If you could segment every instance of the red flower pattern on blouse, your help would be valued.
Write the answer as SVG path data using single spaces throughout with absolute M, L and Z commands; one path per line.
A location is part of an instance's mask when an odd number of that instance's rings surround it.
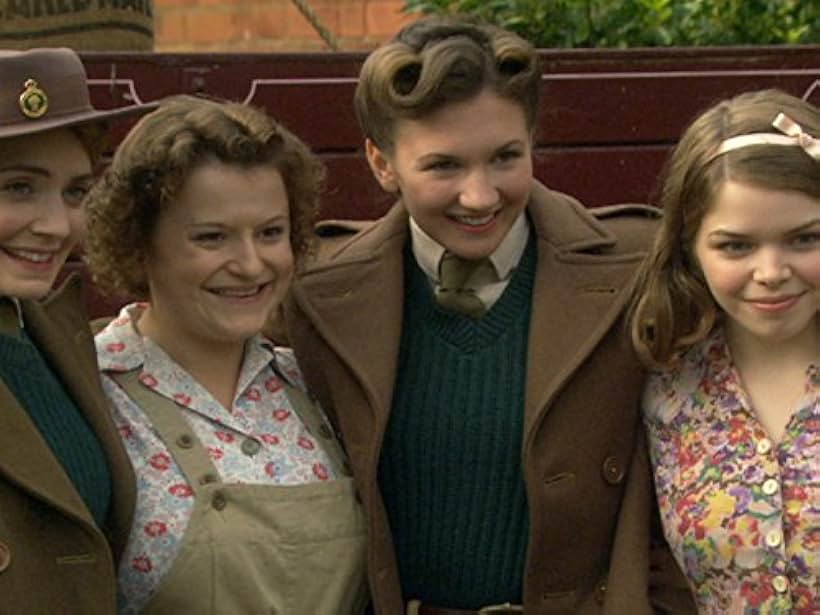
M 160 521 L 151 521 L 145 524 L 144 529 L 145 533 L 149 536 L 154 537 L 161 536 L 167 532 L 167 525 Z
M 150 465 L 154 468 L 161 471 L 167 470 L 171 465 L 172 461 L 170 455 L 164 452 L 162 453 L 157 453 L 151 456 L 149 460 Z
M 141 573 L 147 573 L 151 571 L 153 567 L 151 561 L 148 557 L 142 555 L 136 557 L 132 559 L 132 568 L 137 571 Z

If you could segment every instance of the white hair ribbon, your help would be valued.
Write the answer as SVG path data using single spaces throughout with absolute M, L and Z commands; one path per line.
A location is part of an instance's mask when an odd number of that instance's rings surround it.
M 801 126 L 783 113 L 778 113 L 771 125 L 784 134 L 770 133 L 754 133 L 732 137 L 723 141 L 716 152 L 711 156 L 710 160 L 728 152 L 753 145 L 772 145 L 799 146 L 816 161 L 820 161 L 820 140 L 803 130 Z

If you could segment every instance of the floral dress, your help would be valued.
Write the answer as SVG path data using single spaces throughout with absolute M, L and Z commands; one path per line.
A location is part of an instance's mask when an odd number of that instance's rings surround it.
M 648 429 L 657 493 L 665 535 L 690 584 L 701 613 L 721 615 L 820 614 L 820 372 L 816 363 L 809 367 L 803 396 L 797 401 L 780 443 L 773 442 L 758 420 L 743 389 L 722 330 L 718 327 L 708 339 L 689 351 L 678 368 L 651 375 L 644 396 L 644 419 Z
M 120 612 L 137 613 L 147 604 L 172 566 L 179 551 L 194 507 L 193 492 L 169 451 L 142 410 L 108 374 L 140 369 L 140 382 L 176 402 L 199 440 L 207 449 L 215 468 L 224 482 L 287 485 L 333 480 L 342 474 L 322 447 L 322 438 L 328 433 L 311 434 L 294 411 L 284 390 L 284 380 L 301 387 L 301 374 L 290 350 L 278 348 L 260 335 L 248 341 L 232 408 L 226 409 L 157 345 L 137 332 L 133 325 L 144 307 L 139 304 L 127 306 L 95 339 L 105 393 L 112 407 L 113 416 L 137 475 L 137 499 L 133 527 L 119 568 Z

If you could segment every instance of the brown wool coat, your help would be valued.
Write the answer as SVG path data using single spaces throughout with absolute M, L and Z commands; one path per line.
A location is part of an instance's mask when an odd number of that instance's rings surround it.
M 527 211 L 537 237 L 538 256 L 530 333 L 522 458 L 530 513 L 530 532 L 523 593 L 526 614 L 562 613 L 635 615 L 667 611 L 660 605 L 673 595 L 670 612 L 695 612 L 685 592 L 677 591 L 681 579 L 676 568 L 651 577 L 659 582 L 668 578 L 671 588 L 650 586 L 650 520 L 654 512 L 649 468 L 638 410 L 644 374 L 632 352 L 621 320 L 637 269 L 654 234 L 657 216 L 640 206 L 587 210 L 575 200 L 536 184 Z M 372 598 L 377 614 L 396 615 L 403 612 L 403 601 L 388 521 L 376 481 L 380 448 L 390 412 L 400 339 L 403 303 L 403 249 L 409 237 L 407 213 L 399 203 L 384 217 L 351 236 L 324 239 L 318 258 L 297 277 L 287 308 L 288 331 L 309 386 L 337 423 L 348 451 L 367 517 L 370 535 L 368 564 Z
M 135 493 L 133 472 L 109 413 L 100 385 L 93 342 L 83 307 L 79 279 L 72 278 L 44 304 L 22 302 L 26 330 L 65 385 L 99 439 L 107 456 L 112 478 L 112 500 L 108 527 L 105 532 L 98 529 L 84 503 L 40 434 L 4 383 L 0 380 L 0 569 L 0 614 L 87 615 L 116 613 L 116 578 L 115 563 L 125 544 L 132 519 Z

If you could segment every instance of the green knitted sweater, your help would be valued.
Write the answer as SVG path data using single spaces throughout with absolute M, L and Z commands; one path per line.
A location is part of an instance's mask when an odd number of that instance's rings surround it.
M 111 478 L 106 458 L 98 440 L 77 407 L 40 352 L 23 329 L 16 335 L 0 335 L 0 377 L 28 414 L 83 499 L 98 525 L 103 526 L 109 507 L 111 498 Z
M 408 248 L 405 255 L 406 298 L 399 367 L 390 420 L 383 444 L 379 470 L 379 483 L 391 524 L 405 598 L 441 607 L 472 609 L 508 601 L 520 604 L 528 534 L 528 511 L 521 462 L 527 348 L 532 290 L 536 264 L 535 240 L 531 237 L 518 267 L 501 297 L 481 320 L 439 309 L 427 280 Z

